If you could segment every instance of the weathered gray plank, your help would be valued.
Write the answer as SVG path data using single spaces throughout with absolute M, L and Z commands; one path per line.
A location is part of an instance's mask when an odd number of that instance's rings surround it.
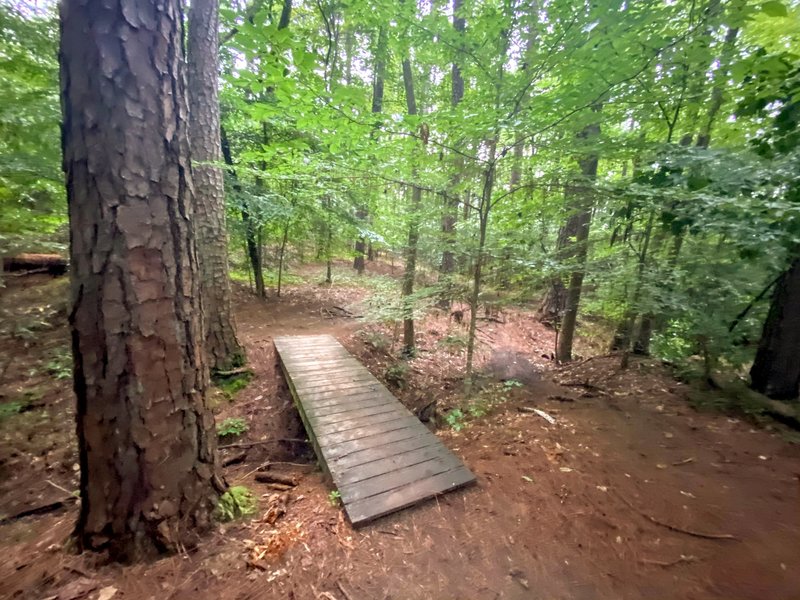
M 329 461 L 330 469 L 344 473 L 355 467 L 423 448 L 434 446 L 438 448 L 442 446 L 437 438 L 432 436 L 419 436 L 388 443 L 376 448 L 369 448 L 346 455 Z
M 406 467 L 423 463 L 431 459 L 445 455 L 440 444 L 427 445 L 412 450 L 391 455 L 387 457 L 351 466 L 338 474 L 337 480 L 340 486 L 350 485 Z
M 404 487 L 417 481 L 429 478 L 455 469 L 461 466 L 460 461 L 450 453 L 443 453 L 420 463 L 411 465 L 351 484 L 345 485 L 340 485 L 339 489 L 342 499 L 346 502 L 350 503 L 361 500 L 392 490 Z
M 367 498 L 344 505 L 350 521 L 355 525 L 362 524 L 379 517 L 413 505 L 423 500 L 458 488 L 474 481 L 475 477 L 469 470 L 461 466 L 456 469 L 425 479 L 414 482 L 403 487 L 392 490 Z
M 340 444 L 351 444 L 363 440 L 368 440 L 372 438 L 378 438 L 377 441 L 381 444 L 381 437 L 392 433 L 397 430 L 402 430 L 408 428 L 416 429 L 415 425 L 420 422 L 412 415 L 402 415 L 395 419 L 389 422 L 359 427 L 339 433 L 332 433 L 323 435 L 319 434 L 320 445 L 333 450 Z

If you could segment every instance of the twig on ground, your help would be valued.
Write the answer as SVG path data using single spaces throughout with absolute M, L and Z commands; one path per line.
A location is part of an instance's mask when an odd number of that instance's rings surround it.
M 77 498 L 80 496 L 77 492 L 69 490 L 49 480 L 45 480 L 45 482 L 59 490 L 68 494 L 73 497 Z
M 683 460 L 676 462 L 672 463 L 673 466 L 680 466 L 685 465 L 691 463 L 695 461 L 695 457 L 690 457 Z
M 644 564 L 659 566 L 667 568 L 679 564 L 684 563 L 688 563 L 697 562 L 700 560 L 697 556 L 691 555 L 681 555 L 679 558 L 672 561 L 662 561 L 644 558 L 643 558 L 638 561 Z
M 352 597 L 346 590 L 341 583 L 341 582 L 337 581 L 337 586 L 340 591 L 345 598 L 345 600 L 353 600 Z
M 734 535 L 725 533 L 721 534 L 700 532 L 675 526 L 660 520 L 644 512 L 636 507 L 622 495 L 618 493 L 617 496 L 630 508 L 653 523 L 660 526 L 676 532 L 704 539 L 723 540 L 723 539 L 732 540 L 739 540 Z

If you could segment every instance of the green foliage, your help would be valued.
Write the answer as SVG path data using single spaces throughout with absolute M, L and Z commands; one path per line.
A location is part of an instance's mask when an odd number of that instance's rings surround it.
M 0 403 L 0 420 L 19 413 L 25 410 L 29 403 L 25 400 L 13 400 L 9 402 Z
M 241 435 L 249 430 L 249 427 L 246 422 L 245 419 L 236 417 L 230 417 L 225 419 L 217 425 L 217 433 L 220 438 L 229 436 L 233 437 Z
M 445 421 L 453 430 L 457 432 L 468 426 L 470 421 L 485 416 L 495 407 L 508 401 L 508 392 L 523 385 L 519 382 L 512 379 L 499 384 L 492 384 L 485 387 L 475 396 L 461 407 L 450 410 L 445 416 Z
M 57 54 L 58 26 L 53 7 L 44 10 L 24 9 L 5 2 L 0 2 L 0 253 L 27 251 L 63 251 L 66 240 L 64 233 L 66 210 L 60 164 L 58 78 Z
M 332 490 L 328 495 L 328 501 L 331 506 L 336 507 L 341 506 L 341 493 L 337 490 Z
M 465 424 L 465 415 L 461 409 L 451 409 L 445 416 L 445 421 L 454 431 L 459 432 L 464 428 Z
M 404 388 L 407 382 L 408 372 L 409 368 L 406 362 L 399 361 L 390 365 L 385 371 L 384 376 L 387 382 L 399 388 Z
M 218 503 L 215 509 L 214 515 L 217 520 L 221 522 L 227 522 L 255 514 L 257 507 L 257 502 L 252 493 L 246 486 L 233 486 L 220 496 Z
M 248 385 L 254 376 L 253 372 L 249 370 L 244 371 L 231 374 L 215 373 L 212 378 L 214 383 L 227 400 L 232 401 L 236 394 Z
M 67 349 L 62 349 L 52 353 L 50 358 L 45 364 L 45 368 L 49 374 L 53 376 L 58 380 L 67 379 L 72 377 L 73 364 L 71 352 Z

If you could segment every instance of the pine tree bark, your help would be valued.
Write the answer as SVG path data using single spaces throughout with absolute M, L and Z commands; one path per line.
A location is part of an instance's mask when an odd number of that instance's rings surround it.
M 752 388 L 774 399 L 796 399 L 800 394 L 800 361 L 797 356 L 800 345 L 800 258 L 797 258 L 776 284 L 767 318 L 764 325 L 761 339 L 751 371 Z
M 104 550 L 117 560 L 131 560 L 192 544 L 201 530 L 208 527 L 221 484 L 216 471 L 216 438 L 213 418 L 204 401 L 207 378 L 200 316 L 198 267 L 192 226 L 193 212 L 182 43 L 183 17 L 179 0 L 165 0 L 157 5 L 129 0 L 63 0 L 61 7 L 61 88 L 63 119 L 62 137 L 71 238 L 71 325 L 79 453 L 81 507 L 75 533 L 80 550 Z
M 221 149 L 218 86 L 219 0 L 193 0 L 189 14 L 188 55 L 188 90 L 190 113 L 190 137 L 193 165 L 195 216 L 194 221 L 200 270 L 200 293 L 203 305 L 205 343 L 209 366 L 212 371 L 226 371 L 242 365 L 244 361 L 244 350 L 237 338 L 231 302 L 231 293 L 228 264 L 224 182 L 222 170 L 217 164 L 221 158 Z

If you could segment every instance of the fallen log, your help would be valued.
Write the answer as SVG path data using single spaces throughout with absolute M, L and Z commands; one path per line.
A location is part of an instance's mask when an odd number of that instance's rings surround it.
M 67 272 L 68 266 L 68 260 L 57 254 L 44 254 L 25 253 L 14 256 L 3 258 L 3 270 L 8 272 L 31 273 L 45 272 L 53 276 L 58 276 L 63 275 Z
M 260 472 L 255 475 L 255 480 L 261 483 L 268 483 L 285 485 L 293 487 L 297 485 L 297 480 L 295 476 L 272 472 L 266 471 L 268 472 Z

